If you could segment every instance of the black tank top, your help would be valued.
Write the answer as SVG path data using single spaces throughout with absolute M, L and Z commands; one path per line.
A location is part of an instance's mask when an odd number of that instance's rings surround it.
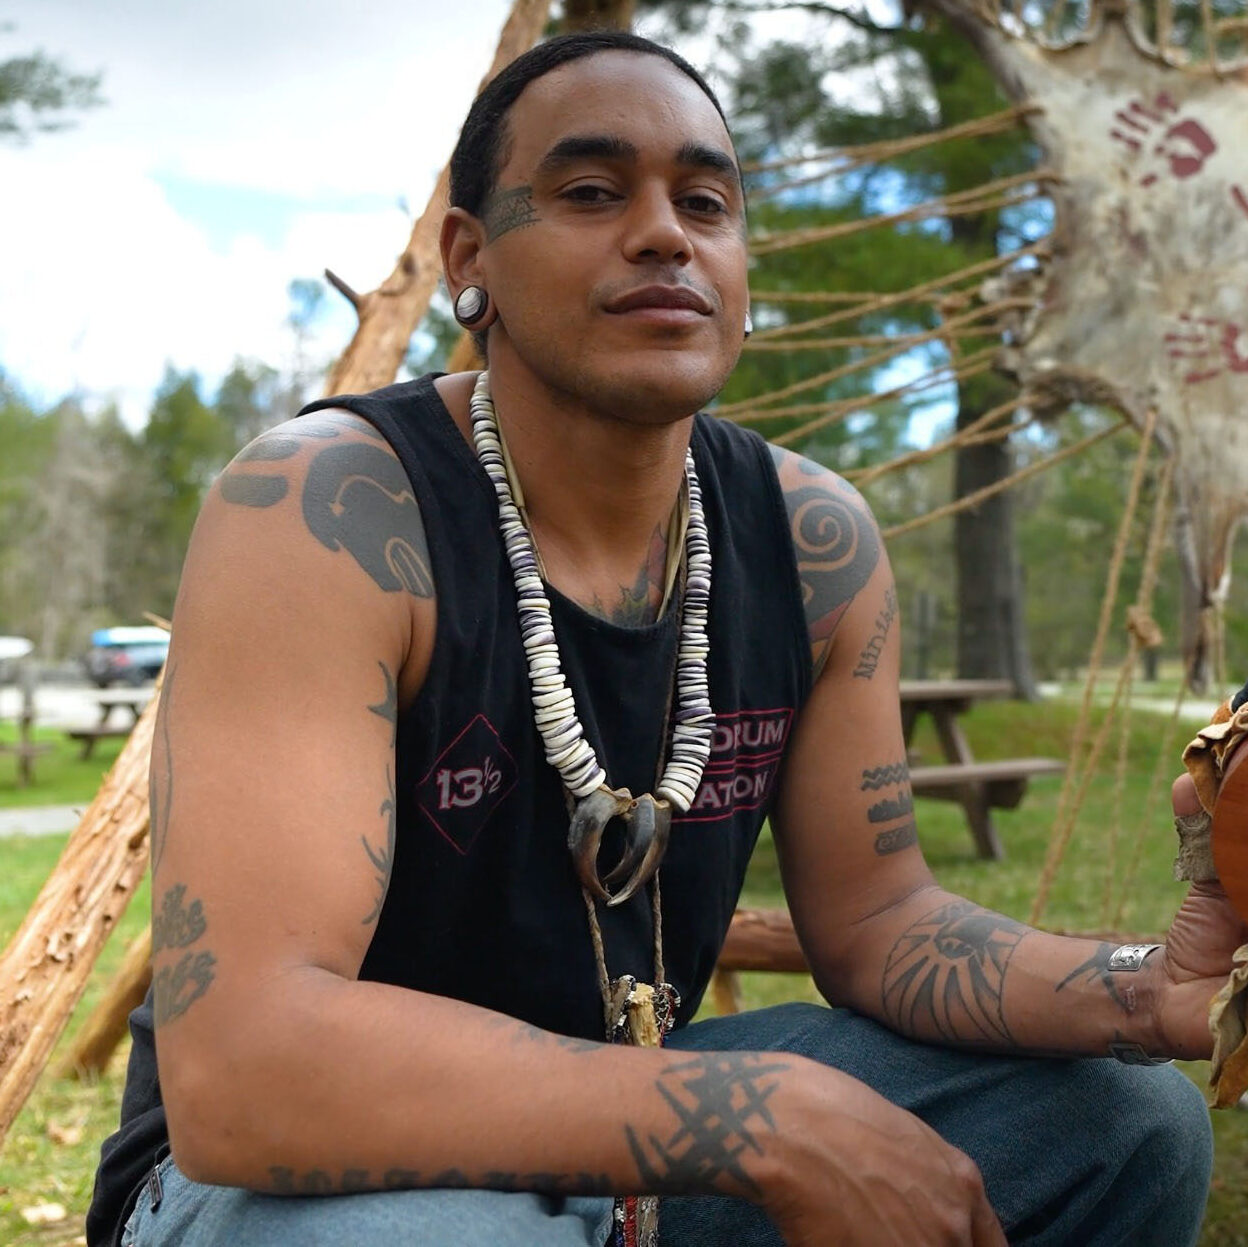
M 511 572 L 499 534 L 495 491 L 432 384 L 426 377 L 365 395 L 322 399 L 304 411 L 338 406 L 363 416 L 385 436 L 403 464 L 422 510 L 437 596 L 437 632 L 428 677 L 410 710 L 400 717 L 396 745 L 397 840 L 390 887 L 359 977 L 462 999 L 568 1035 L 603 1039 L 603 1014 L 584 904 L 566 845 L 568 815 L 559 775 L 545 760 L 533 717 Z M 691 436 L 712 550 L 709 680 L 716 720 L 710 761 L 693 808 L 675 820 L 661 874 L 665 971 L 682 998 L 676 1024 L 685 1025 L 696 1012 L 718 956 L 798 712 L 810 688 L 810 650 L 785 508 L 769 451 L 761 437 L 699 414 Z M 679 610 L 671 607 L 656 624 L 631 629 L 603 621 L 552 589 L 549 593 L 564 668 L 587 734 L 613 786 L 651 792 L 667 729 L 665 719 L 678 636 Z M 104 1242 L 165 1138 L 148 1001 L 131 1019 L 134 1040 L 120 1131 L 106 1142 L 88 1227 L 90 1242 Z M 653 932 L 650 902 L 645 894 L 600 914 L 609 973 L 653 979 Z

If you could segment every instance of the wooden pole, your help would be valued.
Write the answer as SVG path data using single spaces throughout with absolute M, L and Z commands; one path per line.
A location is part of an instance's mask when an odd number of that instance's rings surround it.
M 22 924 L 0 958 L 0 1142 L 5 1135 L 33 1087 L 82 992 L 98 953 L 120 918 L 145 872 L 148 858 L 148 763 L 159 694 L 146 708 L 90 807 L 85 811 L 55 867 Z
M 120 918 L 148 864 L 148 802 L 147 775 L 158 696 L 146 709 L 16 935 L 0 957 L 0 1143 L 25 1102 L 83 990 L 100 949 Z M 379 289 L 361 297 L 336 278 L 330 278 L 356 305 L 361 320 L 354 339 L 331 373 L 328 393 L 368 390 L 392 381 L 435 287 L 439 272 L 438 235 L 447 193 L 447 172 L 444 168 L 425 213 L 416 224 L 393 274 Z M 515 0 L 486 80 L 536 42 L 545 26 L 550 0 Z M 106 1031 L 113 1001 L 88 1022 L 94 1034 Z M 101 1041 L 95 1059 L 108 1060 Z
M 126 1034 L 129 1014 L 142 1003 L 151 981 L 151 929 L 149 924 L 128 946 L 123 962 L 100 1002 L 85 1021 L 75 1037 L 72 1045 L 55 1070 L 56 1076 L 80 1078 L 103 1073 L 118 1045 Z
M 560 26 L 561 32 L 574 32 L 609 29 L 628 31 L 631 27 L 636 0 L 565 0 L 564 13 Z
M 406 246 L 390 276 L 374 291 L 359 295 L 330 273 L 327 278 L 354 304 L 360 322 L 352 340 L 329 374 L 326 395 L 364 392 L 392 383 L 406 354 L 411 336 L 425 313 L 440 276 L 439 234 L 448 199 L 449 165 L 442 169 L 427 207 L 414 226 Z M 550 0 L 516 0 L 501 33 L 495 57 L 482 85 L 537 41 L 545 26 Z

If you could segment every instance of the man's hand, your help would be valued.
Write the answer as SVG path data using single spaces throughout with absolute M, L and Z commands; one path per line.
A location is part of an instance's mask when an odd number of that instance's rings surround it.
M 1160 1047 L 1167 1053 L 1185 1059 L 1207 1059 L 1213 1050 L 1208 1021 L 1209 1000 L 1223 986 L 1232 967 L 1231 954 L 1248 940 L 1248 929 L 1218 882 L 1193 883 L 1171 926 L 1162 958 L 1154 1009 Z M 1176 815 L 1191 814 L 1200 809 L 1191 777 L 1185 775 L 1176 780 L 1171 793 Z
M 916 1117 L 890 1103 L 860 1081 L 838 1071 L 804 1061 L 775 1099 L 779 1138 L 785 1140 L 780 1170 L 762 1203 L 789 1247 L 824 1247 L 831 1242 L 854 1247 L 1003 1247 L 1007 1240 L 985 1194 L 979 1169 L 965 1154 L 948 1144 Z

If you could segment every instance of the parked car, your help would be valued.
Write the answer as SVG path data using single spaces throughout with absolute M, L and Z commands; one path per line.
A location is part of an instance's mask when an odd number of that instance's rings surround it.
M 155 626 L 124 626 L 96 630 L 91 637 L 91 647 L 84 656 L 83 661 L 88 678 L 99 687 L 104 688 L 116 682 L 136 686 L 154 680 L 163 666 L 168 653 L 169 635 L 165 630 Z
M 26 638 L 6 635 L 0 637 L 0 685 L 13 680 L 17 677 L 18 664 L 33 651 L 33 642 Z

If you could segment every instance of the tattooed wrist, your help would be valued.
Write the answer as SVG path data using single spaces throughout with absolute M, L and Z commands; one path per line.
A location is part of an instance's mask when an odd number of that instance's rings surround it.
M 762 1189 L 755 1168 L 773 1142 L 777 1127 L 770 1102 L 792 1064 L 783 1057 L 768 1053 L 729 1052 L 700 1055 L 668 1065 L 654 1085 L 674 1116 L 670 1129 L 645 1134 L 626 1124 L 625 1132 L 638 1172 L 641 1191 L 652 1194 L 724 1193 L 757 1198 Z

